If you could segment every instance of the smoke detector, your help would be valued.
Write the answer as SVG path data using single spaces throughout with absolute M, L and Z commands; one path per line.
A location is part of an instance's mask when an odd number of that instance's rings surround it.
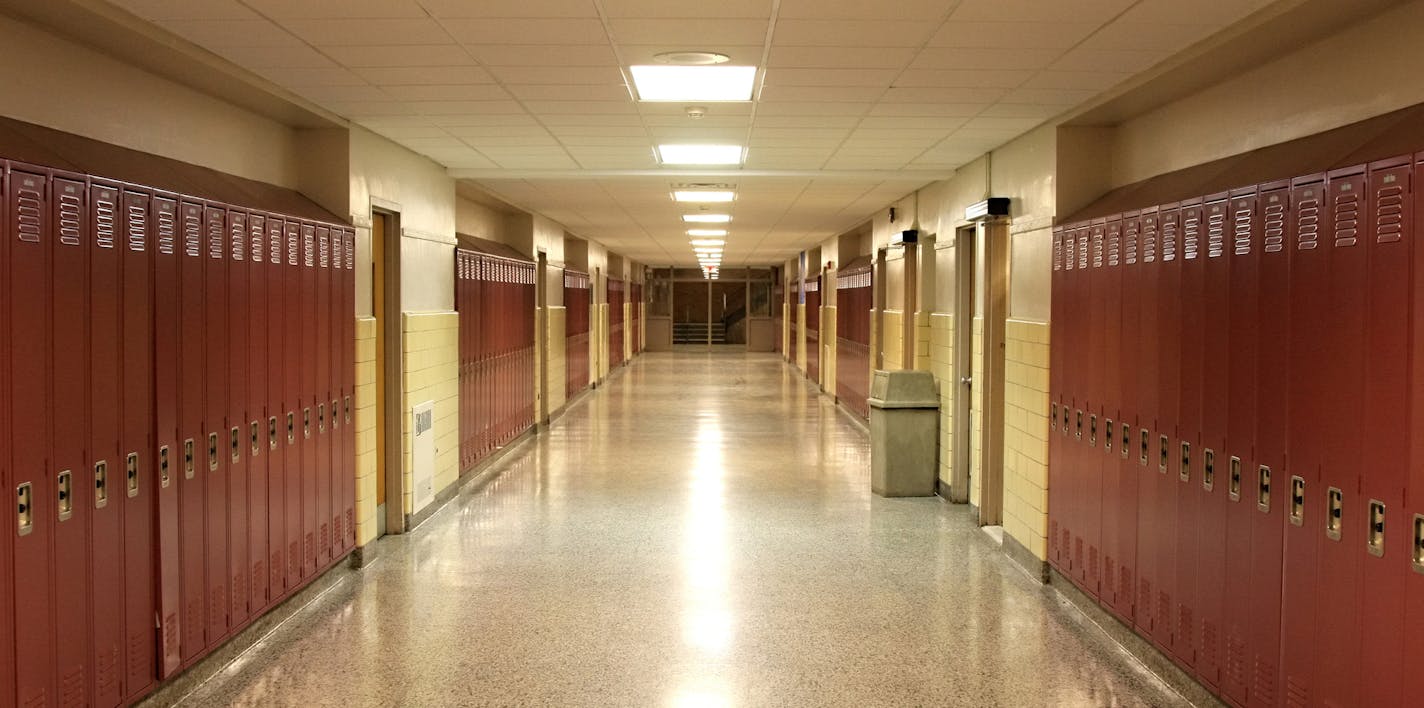
M 730 61 L 730 57 L 724 54 L 702 51 L 675 51 L 656 54 L 653 58 L 657 63 L 686 66 L 703 66 L 721 64 Z

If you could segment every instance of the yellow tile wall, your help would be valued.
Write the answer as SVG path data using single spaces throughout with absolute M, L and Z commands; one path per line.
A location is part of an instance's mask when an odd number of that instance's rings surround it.
M 623 360 L 626 362 L 632 358 L 632 329 L 631 325 L 632 315 L 632 307 L 631 303 L 625 301 L 622 305 L 623 312 L 621 317 L 624 324 L 622 331 L 622 339 L 619 345 L 623 350 Z
M 458 480 L 458 315 L 455 311 L 434 313 L 404 313 L 402 323 L 403 366 L 402 439 L 404 506 L 407 514 L 412 512 L 413 488 L 410 421 L 409 410 L 416 403 L 433 399 L 436 454 L 433 488 L 437 494 Z
M 915 370 L 924 371 L 930 370 L 931 324 L 931 313 L 922 311 L 915 314 L 916 327 L 915 332 Z
M 552 414 L 565 404 L 566 398 L 567 363 L 566 356 L 566 319 L 567 311 L 565 307 L 547 307 L 545 321 L 546 326 L 544 339 L 547 343 L 548 359 L 546 371 L 549 390 L 544 392 L 547 410 Z
M 836 389 L 837 363 L 836 353 L 837 349 L 837 308 L 833 306 L 822 307 L 821 339 L 823 352 L 821 363 L 822 387 L 833 395 Z
M 1049 385 L 1049 340 L 1050 327 L 1047 323 L 1012 320 L 1006 326 L 1004 465 L 1005 469 L 1004 518 L 1005 531 L 1041 559 L 1046 559 L 1046 539 L 1048 520 L 1047 489 L 1047 473 Z
M 609 317 L 609 306 L 606 302 L 597 305 L 594 331 L 595 367 L 592 372 L 592 381 L 602 382 L 607 376 L 609 369 L 610 346 L 608 333 L 610 328 Z
M 938 475 L 942 483 L 947 485 L 951 480 L 951 468 L 954 458 L 954 394 L 959 390 L 954 365 L 954 318 L 952 314 L 933 313 L 929 318 L 929 369 L 938 381 L 941 405 L 940 412 L 939 454 Z
M 903 334 L 903 312 L 895 310 L 884 310 L 881 317 L 880 327 L 882 335 L 882 368 L 886 370 L 902 370 Z
M 984 397 L 986 387 L 979 384 L 985 380 L 983 339 L 984 329 L 983 317 L 975 317 L 972 323 L 973 360 L 971 377 L 973 384 L 971 388 L 971 427 L 970 486 L 969 502 L 977 506 L 981 504 L 981 492 L 980 483 L 982 471 L 979 467 L 982 457 L 982 440 L 984 412 Z
M 806 338 L 805 334 L 806 330 L 806 306 L 803 302 L 795 305 L 798 314 L 796 320 L 797 324 L 796 329 L 792 334 L 796 339 L 796 366 L 804 373 L 806 370 Z
M 355 517 L 358 545 L 363 546 L 375 540 L 377 531 L 376 512 L 376 442 L 375 428 L 376 340 L 376 320 L 372 318 L 356 318 L 355 365 L 355 419 L 356 431 L 355 450 L 356 480 Z

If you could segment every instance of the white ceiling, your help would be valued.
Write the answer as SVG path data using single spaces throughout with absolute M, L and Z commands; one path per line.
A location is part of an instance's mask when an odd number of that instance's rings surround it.
M 772 263 L 859 224 L 888 203 L 1135 75 L 1265 5 L 1266 0 L 592 0 L 109 0 L 311 101 L 429 157 L 509 203 L 554 218 L 573 232 L 642 262 L 693 264 L 679 205 L 670 200 L 672 183 L 733 182 L 738 191 L 726 254 L 727 265 Z M 625 68 L 671 50 L 717 51 L 736 63 L 761 67 L 757 101 L 710 105 L 706 118 L 691 120 L 682 104 L 637 103 L 627 85 Z M 732 142 L 748 145 L 747 164 L 735 174 L 699 177 L 658 166 L 651 146 L 668 141 Z

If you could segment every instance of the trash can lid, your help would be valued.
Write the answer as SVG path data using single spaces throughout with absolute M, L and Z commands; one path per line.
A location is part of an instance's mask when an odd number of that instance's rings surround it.
M 931 373 L 924 371 L 902 370 L 897 371 L 875 370 L 870 390 L 869 405 L 878 408 L 938 408 L 940 403 L 935 380 Z

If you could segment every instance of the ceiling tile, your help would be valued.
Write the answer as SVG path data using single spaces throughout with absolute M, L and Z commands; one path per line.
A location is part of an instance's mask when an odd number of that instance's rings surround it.
M 140 17 L 150 20 L 246 20 L 259 19 L 258 14 L 235 0 L 208 0 L 204 2 L 194 2 L 190 0 L 112 0 L 115 4 Z
M 979 87 L 998 88 L 1013 88 L 1019 86 L 1034 73 L 1027 70 L 950 70 L 910 69 L 902 73 L 895 81 L 896 88 L 916 87 L 975 88 Z
M 988 70 L 1033 70 L 1045 68 L 1064 53 L 1061 49 L 1041 49 L 1027 46 L 1011 48 L 928 47 L 921 51 L 909 66 L 913 69 Z
M 765 103 L 758 106 L 757 112 L 758 120 L 763 116 L 813 116 L 817 117 L 832 116 L 857 116 L 864 115 L 873 104 L 869 102 L 828 102 L 802 101 L 800 102 L 772 103 Z
M 423 138 L 446 137 L 450 135 L 443 129 L 429 123 L 423 118 L 370 118 L 356 121 L 362 126 L 372 131 L 393 139 L 408 138 Z
M 704 44 L 760 45 L 764 41 L 769 25 L 765 20 L 709 19 L 690 22 L 679 19 L 615 19 L 610 21 L 610 29 L 614 43 L 621 44 L 686 44 L 700 47 Z
M 368 101 L 366 102 L 326 102 L 323 107 L 349 119 L 357 120 L 370 117 L 409 116 L 417 115 L 414 109 L 409 103 L 394 101 Z
M 769 69 L 766 73 L 765 86 L 824 86 L 840 87 L 863 86 L 888 87 L 899 71 L 895 69 L 828 69 L 785 68 L 781 69 Z
M 502 150 L 518 148 L 557 148 L 560 144 L 551 136 L 546 134 L 541 136 L 537 135 L 499 137 L 480 136 L 463 138 L 463 143 L 471 147 L 484 152 L 491 150 Z
M 963 0 L 950 17 L 950 22 L 999 22 L 1011 19 L 1015 21 L 1057 23 L 1080 22 L 1107 22 L 1133 4 L 1137 0 L 1074 0 L 1070 2 L 1044 2 L 1040 0 Z
M 491 100 L 487 101 L 408 101 L 403 103 L 422 115 L 434 116 L 441 115 L 521 113 L 524 111 L 517 102 L 512 101 Z
M 628 89 L 623 85 L 576 85 L 572 86 L 550 85 L 505 85 L 509 92 L 520 100 L 531 101 L 561 100 L 568 101 L 615 101 L 630 99 Z
M 476 115 L 434 116 L 426 118 L 431 124 L 447 128 L 474 127 L 510 127 L 529 126 L 538 127 L 538 123 L 534 117 L 522 112 Z
M 986 102 L 946 103 L 882 103 L 875 106 L 870 112 L 870 116 L 915 117 L 971 117 L 979 114 L 990 103 Z
M 598 19 L 551 19 L 497 18 L 472 20 L 446 20 L 441 23 L 458 42 L 469 44 L 497 44 L 527 45 L 535 38 L 538 43 L 554 45 L 606 44 L 608 40 L 602 24 Z
M 777 21 L 773 44 L 777 46 L 879 47 L 919 47 L 935 28 L 935 24 L 913 21 L 889 21 L 873 20 L 861 21 L 839 20 L 785 20 Z
M 476 151 L 468 148 L 442 148 L 428 150 L 422 153 L 439 163 L 447 167 L 461 169 L 495 169 L 498 165 Z
M 768 115 L 760 112 L 756 117 L 753 125 L 758 128 L 849 128 L 854 127 L 859 119 L 855 116 L 833 115 Z
M 597 10 L 592 0 L 538 0 L 534 3 L 527 0 L 419 0 L 421 5 L 433 16 L 439 18 L 496 18 L 500 17 L 519 18 L 597 18 Z
M 978 47 L 1012 49 L 1023 46 L 1045 49 L 1059 48 L 1066 49 L 1074 46 L 1100 27 L 1096 23 L 1073 22 L 1050 23 L 1042 22 L 964 22 L 951 20 L 943 25 L 930 41 L 930 47 Z
M 760 98 L 763 104 L 758 110 L 765 110 L 766 104 L 775 103 L 800 102 L 873 102 L 885 92 L 885 88 L 877 86 L 862 87 L 810 86 L 765 86 L 762 91 Z
M 1001 102 L 990 106 L 979 115 L 985 117 L 1030 118 L 1041 120 L 1046 120 L 1063 113 L 1065 109 L 1063 105 L 1010 103 Z
M 1091 71 L 1125 73 L 1137 73 L 1148 69 L 1170 56 L 1167 52 L 1140 50 L 1111 50 L 1078 48 L 1068 52 L 1048 68 L 1054 71 Z
M 549 131 L 561 139 L 566 140 L 580 136 L 612 138 L 646 138 L 647 134 L 644 128 L 636 124 L 628 126 L 604 126 L 582 125 L 550 126 Z
M 915 55 L 915 49 L 908 47 L 831 47 L 774 45 L 770 52 L 767 65 L 773 69 L 792 68 L 898 69 L 904 67 Z
M 1099 91 L 1109 88 L 1130 77 L 1131 74 L 1115 72 L 1090 72 L 1044 71 L 1036 75 L 1024 84 L 1023 88 L 1095 90 Z
M 574 112 L 557 114 L 553 113 L 545 113 L 539 116 L 539 121 L 552 129 L 558 127 L 637 127 L 641 129 L 643 123 L 641 117 L 635 113 L 609 113 L 579 112 L 575 109 Z M 576 106 L 569 106 L 570 111 Z
M 181 37 L 210 49 L 233 47 L 290 47 L 301 46 L 301 40 L 285 29 L 265 19 L 250 20 L 183 20 L 162 22 L 163 26 Z
M 511 44 L 507 45 L 471 45 L 467 48 L 470 54 L 483 65 L 493 67 L 503 66 L 534 67 L 546 66 L 615 67 L 619 64 L 612 48 L 607 45 L 546 45 Z
M 951 87 L 942 88 L 922 87 L 893 87 L 887 90 L 882 100 L 886 103 L 953 103 L 957 104 L 990 103 L 998 100 L 1006 93 L 1008 89 L 996 88 Z
M 584 169 L 650 169 L 659 166 L 650 148 L 635 149 L 581 148 L 571 147 L 567 151 Z
M 633 115 L 636 121 L 636 109 L 632 101 L 530 101 L 525 104 L 530 111 L 537 115 L 548 114 L 583 115 L 598 114 L 628 114 Z
M 769 18 L 771 14 L 772 0 L 720 0 L 714 3 L 698 2 L 683 2 L 664 0 L 603 0 L 602 6 L 606 15 L 611 18 L 672 18 L 695 19 L 720 18 Z
M 1234 22 L 1259 9 L 1270 4 L 1271 0 L 1194 0 L 1188 3 L 1177 0 L 1141 0 L 1119 17 L 1119 21 L 1136 24 L 1207 24 L 1224 25 Z
M 337 66 L 326 66 L 322 67 L 294 67 L 254 68 L 255 72 L 276 83 L 290 87 L 331 86 L 364 86 L 370 84 L 364 78 L 345 68 Z
M 334 59 L 344 65 L 357 68 L 447 66 L 474 66 L 474 60 L 457 44 L 419 46 L 381 45 L 328 47 L 324 51 Z
M 509 169 L 563 169 L 579 167 L 562 148 L 505 148 L 479 151 L 502 168 Z
M 426 13 L 415 0 L 243 0 L 244 4 L 266 16 L 277 20 L 294 19 L 333 19 L 338 18 L 361 19 L 396 18 L 426 18 Z M 208 4 L 211 0 L 188 0 L 194 5 Z
M 704 51 L 722 54 L 730 58 L 729 64 L 745 66 L 760 65 L 763 52 L 762 39 L 758 39 L 756 44 L 716 43 L 709 41 L 696 42 L 697 51 Z M 619 53 L 627 65 L 642 65 L 659 63 L 655 55 L 667 52 L 687 50 L 687 44 L 629 44 L 619 41 Z
M 291 88 L 292 91 L 312 101 L 322 104 L 330 102 L 352 102 L 385 101 L 393 98 L 376 87 L 368 85 L 351 86 L 347 85 L 337 85 L 333 86 L 312 86 Z
M 570 66 L 566 67 L 492 67 L 490 71 L 497 79 L 505 83 L 518 84 L 539 84 L 562 85 L 579 84 L 623 86 L 625 82 L 622 73 L 615 67 L 587 67 Z
M 213 52 L 243 67 L 253 70 L 268 68 L 308 68 L 337 67 L 337 63 L 308 45 L 298 44 L 293 46 L 283 47 L 230 47 L 226 48 L 212 47 Z
M 866 2 L 862 0 L 782 0 L 779 9 L 779 18 L 825 19 L 848 19 L 871 20 L 896 19 L 935 20 L 945 18 L 960 0 L 898 0 L 894 2 Z
M 336 19 L 328 18 L 313 20 L 284 20 L 282 25 L 304 40 L 316 46 L 356 46 L 381 44 L 418 45 L 442 44 L 450 41 L 450 36 L 435 22 L 427 18 L 417 19 Z
M 1001 99 L 1005 103 L 1012 103 L 1072 106 L 1092 98 L 1098 92 L 1091 90 L 1067 89 L 1020 88 L 1009 92 Z
M 418 101 L 486 101 L 505 100 L 511 97 L 505 90 L 495 84 L 470 84 L 468 85 L 402 85 L 382 87 L 386 94 L 401 100 Z
M 1200 41 L 1216 31 L 1217 27 L 1210 25 L 1167 25 L 1115 22 L 1106 26 L 1082 43 L 1082 49 L 1157 51 L 1170 54 Z
M 868 116 L 862 120 L 859 126 L 859 131 L 882 130 L 921 130 L 930 129 L 941 131 L 943 135 L 963 125 L 969 119 L 966 117 L 920 116 Z
M 582 148 L 633 148 L 640 147 L 650 149 L 653 144 L 652 139 L 645 134 L 634 136 L 565 135 L 555 133 L 559 142 L 571 150 Z
M 385 67 L 359 68 L 354 72 L 375 85 L 390 86 L 445 85 L 493 83 L 494 79 L 482 68 L 465 66 L 449 67 Z
M 442 129 L 448 134 L 458 138 L 467 138 L 471 139 L 486 138 L 521 137 L 547 137 L 551 134 L 542 127 L 535 125 L 512 125 L 506 126 L 486 125 L 484 126 L 453 126 Z

